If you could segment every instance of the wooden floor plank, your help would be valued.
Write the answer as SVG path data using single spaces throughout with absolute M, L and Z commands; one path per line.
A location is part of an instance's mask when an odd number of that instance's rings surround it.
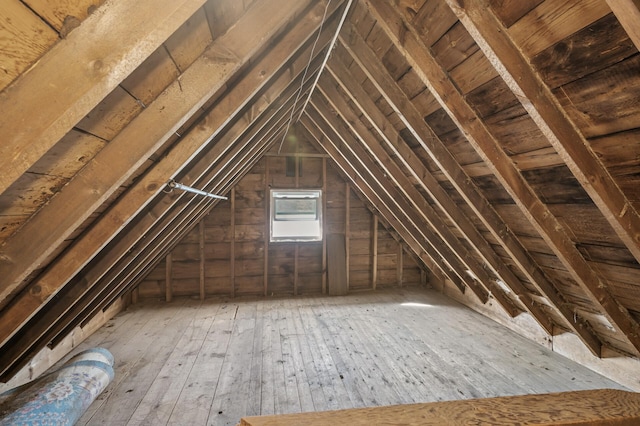
M 214 322 L 197 356 L 187 380 L 187 385 L 183 388 L 176 405 L 178 409 L 174 410 L 167 424 L 178 426 L 187 424 L 192 425 L 205 425 L 209 417 L 214 396 L 220 377 L 223 361 L 227 352 L 233 326 L 233 321 L 236 311 L 236 305 L 216 302 L 211 305 L 211 309 L 217 308 Z M 208 301 L 204 304 L 209 306 Z
M 247 394 L 249 387 L 249 373 L 248 368 L 251 364 L 254 332 L 256 303 L 238 303 L 232 332 L 227 352 L 224 359 L 219 381 L 215 391 L 213 402 L 207 424 L 212 425 L 235 425 L 242 413 L 246 411 L 247 401 Z
M 252 354 L 249 377 L 249 389 L 247 395 L 247 407 L 246 412 L 251 413 L 260 413 L 261 409 L 262 381 L 263 365 L 262 361 L 264 324 L 264 302 L 260 301 L 256 303 L 256 320 L 252 350 Z
M 278 399 L 277 409 L 282 412 L 290 410 L 290 412 L 301 412 L 300 397 L 298 390 L 297 382 L 290 341 L 295 338 L 287 327 L 288 318 L 291 314 L 291 311 L 287 304 L 287 300 L 281 300 L 278 306 L 278 314 L 277 319 L 280 348 L 281 357 L 279 361 L 281 365 L 284 379 L 284 395 L 276 391 L 276 396 L 283 396 L 284 400 Z
M 313 304 L 312 309 L 305 309 L 302 313 L 303 318 L 302 321 L 308 337 L 315 346 L 320 359 L 320 370 L 321 384 L 325 392 L 327 398 L 328 406 L 335 407 L 334 409 L 352 408 L 353 404 L 345 387 L 340 378 L 340 373 L 337 369 L 329 348 L 326 342 L 327 336 L 327 328 L 320 312 L 317 316 L 313 311 Z
M 187 326 L 174 349 L 129 421 L 132 424 L 166 424 L 176 408 L 176 404 L 193 368 L 197 357 L 214 322 L 217 306 L 212 309 L 208 306 L 199 305 L 194 308 L 200 312 L 194 312 L 191 323 Z
M 308 309 L 310 297 L 299 301 L 297 305 L 297 313 L 291 317 L 293 321 L 292 328 L 293 331 L 298 337 L 300 353 L 303 360 L 303 367 L 307 378 L 307 382 L 313 403 L 314 410 L 320 410 L 327 406 L 327 403 L 320 380 L 319 369 L 314 359 L 314 355 L 309 342 L 307 333 L 302 324 L 301 311 Z
M 273 366 L 275 362 L 273 351 L 274 324 L 272 318 L 271 313 L 273 309 L 273 302 L 264 302 L 263 317 L 262 350 L 261 354 L 262 376 L 262 385 L 260 391 L 260 407 L 261 413 L 268 413 L 272 414 L 276 413 L 275 406 L 275 382 Z
M 353 393 L 359 394 L 361 398 L 356 397 L 352 401 L 352 409 L 364 404 L 363 394 L 369 394 L 369 400 L 374 403 L 381 400 L 397 401 L 401 399 L 396 391 L 387 385 L 388 381 L 384 376 L 384 369 L 378 365 L 378 351 L 371 348 L 371 342 L 365 344 L 356 330 L 355 321 L 348 321 L 350 314 L 348 310 L 351 304 L 346 298 L 342 300 L 320 302 L 322 309 L 315 312 L 317 316 L 321 317 L 329 332 L 335 335 L 341 334 L 345 337 L 343 341 L 352 357 L 351 364 L 356 363 L 357 367 L 354 371 L 354 381 L 367 385 L 358 387 L 361 388 Z M 342 371 L 347 370 L 343 367 Z
M 235 300 L 204 300 L 175 299 L 172 303 L 143 302 L 111 320 L 113 326 L 100 329 L 76 350 L 100 345 L 112 351 L 116 360 L 116 379 L 78 424 L 235 425 L 242 416 L 288 413 L 398 404 L 601 388 L 625 389 L 619 385 L 525 338 L 433 291 L 412 288 L 352 294 L 342 297 L 307 296 L 287 299 Z
M 295 325 L 295 317 L 299 315 L 298 300 L 286 300 L 285 305 L 287 310 L 286 323 L 288 349 L 289 349 L 291 365 L 290 366 L 295 379 L 300 409 L 301 412 L 314 411 L 314 404 L 308 377 L 305 368 L 305 363 L 302 354 L 301 341 L 304 337 L 306 333 L 298 334 Z
M 109 396 L 91 419 L 81 418 L 78 424 L 127 424 L 131 416 L 144 397 L 176 345 L 184 329 L 192 320 L 193 309 L 190 309 L 188 300 L 181 300 L 154 310 L 147 311 L 140 307 L 140 315 L 150 315 L 150 320 L 140 328 L 130 341 L 126 342 L 115 341 L 114 345 L 110 347 L 104 346 L 114 353 L 116 375 L 113 382 L 108 386 Z

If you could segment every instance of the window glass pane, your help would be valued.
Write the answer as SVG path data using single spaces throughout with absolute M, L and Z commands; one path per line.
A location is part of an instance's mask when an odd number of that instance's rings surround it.
M 271 241 L 318 241 L 322 239 L 322 205 L 321 190 L 271 190 Z

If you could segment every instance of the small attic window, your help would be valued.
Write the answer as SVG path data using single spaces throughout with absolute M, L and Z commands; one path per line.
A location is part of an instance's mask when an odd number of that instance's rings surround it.
M 270 242 L 289 242 L 322 241 L 322 190 L 286 190 L 270 190 L 270 197 L 271 224 L 270 237 Z

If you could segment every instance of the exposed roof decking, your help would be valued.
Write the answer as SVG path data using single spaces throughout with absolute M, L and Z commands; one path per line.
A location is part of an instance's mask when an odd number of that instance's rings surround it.
M 634 2 L 623 2 L 633 13 L 611 10 L 606 0 L 574 1 L 486 2 L 484 10 L 447 0 L 381 2 L 366 0 L 355 2 L 301 121 L 320 149 L 332 140 L 326 151 L 371 204 L 372 210 L 406 242 L 426 269 L 476 293 L 480 301 L 497 300 L 511 316 L 527 310 L 548 333 L 566 330 L 578 335 L 591 352 L 599 356 L 602 346 L 637 357 L 640 346 L 639 227 L 640 77 L 633 31 Z M 53 11 L 28 12 L 64 37 L 47 50 L 37 46 L 14 63 L 23 63 L 40 49 L 43 58 L 0 93 L 10 112 L 0 126 L 10 138 L 0 146 L 25 158 L 17 162 L 7 153 L 4 191 L 0 196 L 0 238 L 2 369 L 5 379 L 41 347 L 55 341 L 137 284 L 215 204 L 161 192 L 169 177 L 224 193 L 282 138 L 307 64 L 304 88 L 308 94 L 345 4 L 332 0 L 313 59 L 309 56 L 327 1 L 295 2 L 295 9 L 285 0 L 226 1 L 200 2 L 153 12 L 162 25 L 141 17 L 149 25 L 129 41 L 143 43 L 144 50 L 103 37 L 102 62 L 111 54 L 125 61 L 97 79 L 79 77 L 86 60 L 45 72 L 49 60 L 61 61 L 92 40 L 82 35 L 109 19 L 128 30 L 111 1 L 103 4 L 67 35 L 55 21 Z M 46 124 L 37 114 L 47 114 L 60 122 L 49 127 L 24 126 L 30 120 Z M 64 95 L 83 80 L 89 95 Z M 307 94 L 296 101 L 296 117 Z M 44 100 L 58 98 L 70 106 Z M 21 96 L 23 86 L 34 96 Z M 37 85 L 54 91 L 47 96 Z

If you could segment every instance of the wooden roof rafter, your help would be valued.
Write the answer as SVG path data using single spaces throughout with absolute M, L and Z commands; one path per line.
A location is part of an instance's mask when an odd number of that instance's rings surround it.
M 466 2 L 463 7 L 457 0 L 446 0 L 451 9 L 455 13 L 502 78 L 561 157 L 620 238 L 640 263 L 640 216 L 609 172 L 591 148 L 589 143 L 569 117 L 538 72 L 534 70 L 522 51 L 495 14 L 487 1 Z
M 345 65 L 334 59 L 329 65 L 329 71 L 354 103 L 359 107 L 364 119 L 369 121 L 386 143 L 387 148 L 394 152 L 396 156 L 412 174 L 414 178 L 471 244 L 472 248 L 476 250 L 485 264 L 491 268 L 495 274 L 516 291 L 523 307 L 530 312 L 544 330 L 549 334 L 553 333 L 553 326 L 547 314 L 528 295 L 522 283 L 497 255 L 477 229 L 444 190 L 430 172 L 417 157 L 388 120 L 377 108 L 358 83 L 353 79 Z M 347 118 L 347 123 L 357 123 L 356 117 Z M 345 105 L 339 109 L 342 113 L 349 108 Z M 491 286 L 490 291 L 496 292 L 495 286 Z M 327 96 L 333 100 L 338 96 Z M 412 185 L 409 181 L 405 185 Z
M 50 297 L 75 275 L 82 266 L 96 253 L 150 200 L 150 196 L 159 192 L 166 182 L 167 176 L 172 176 L 204 146 L 202 142 L 215 135 L 232 116 L 229 109 L 219 110 L 214 109 L 208 120 L 209 128 L 203 128 L 201 137 L 190 142 L 187 138 L 180 141 L 180 150 L 173 151 L 149 172 L 111 209 L 110 216 L 102 221 L 102 225 L 95 226 L 66 254 L 30 286 L 38 286 L 39 291 L 35 293 L 28 291 L 21 293 L 19 303 L 15 303 L 1 314 L 5 319 L 1 339 L 6 344 L 6 339 L 40 308 L 42 301 Z M 320 25 L 324 4 L 320 4 L 308 11 L 304 19 L 299 18 L 289 34 L 281 40 L 282 48 L 279 55 L 268 55 L 258 62 L 254 72 L 247 76 L 244 83 L 228 93 L 224 100 L 223 107 L 231 107 L 238 111 L 246 104 L 248 98 L 259 91 L 282 67 L 310 38 Z M 278 25 L 264 30 L 272 36 L 258 37 L 259 43 L 254 43 L 250 51 L 255 52 L 272 38 L 278 28 L 305 8 L 301 2 L 297 7 L 281 13 L 281 17 L 287 17 Z M 256 13 L 248 15 L 235 26 L 236 31 L 231 31 L 226 34 L 226 41 L 235 34 L 242 34 L 243 24 L 253 26 L 256 15 L 260 16 L 264 11 L 257 9 Z M 296 66 L 299 73 L 308 62 L 308 58 L 302 58 Z M 342 2 L 334 2 L 331 13 L 338 9 Z M 330 34 L 325 31 L 322 42 L 326 43 Z M 332 30 L 330 25 L 324 28 Z
M 394 184 L 401 196 L 398 200 L 406 199 L 409 204 L 402 209 L 408 212 L 418 212 L 414 219 L 427 226 L 418 226 L 423 231 L 430 229 L 427 239 L 432 242 L 438 241 L 441 250 L 449 250 L 451 254 L 441 254 L 449 260 L 453 256 L 457 257 L 464 270 L 457 272 L 471 274 L 483 286 L 485 291 L 492 295 L 510 316 L 515 316 L 522 308 L 514 306 L 514 302 L 496 285 L 495 278 L 486 271 L 483 265 L 472 256 L 421 194 L 411 183 L 399 166 L 393 161 L 360 119 L 355 115 L 335 88 L 334 83 L 325 78 L 319 89 L 324 95 L 325 101 L 331 104 L 343 119 L 344 125 L 348 126 L 356 137 L 356 145 L 350 145 L 357 157 L 363 159 L 370 155 L 373 161 L 366 166 L 371 170 L 376 163 L 388 181 Z
M 593 333 L 581 316 L 571 309 L 565 299 L 545 275 L 540 266 L 536 264 L 511 230 L 475 185 L 470 177 L 451 154 L 435 132 L 426 123 L 417 109 L 383 67 L 377 55 L 373 53 L 352 25 L 347 25 L 341 36 L 341 44 L 349 53 L 351 58 L 358 63 L 361 70 L 377 88 L 431 158 L 444 174 L 460 195 L 516 263 L 520 270 L 561 315 L 564 319 L 567 327 L 575 332 L 592 352 L 599 356 L 601 349 L 601 342 Z M 512 287 L 517 294 L 523 290 Z M 371 107 L 367 111 L 375 111 Z M 409 158 L 409 154 L 402 157 Z M 505 282 L 512 286 L 512 282 Z
M 219 143 L 231 146 L 231 150 L 219 164 L 216 160 L 213 164 L 211 156 L 205 156 L 190 171 L 215 164 L 213 169 L 208 171 L 203 179 L 205 187 L 211 191 L 226 193 L 241 176 L 249 170 L 251 165 L 261 157 L 277 135 L 281 136 L 286 129 L 288 116 L 293 106 L 293 99 L 300 86 L 294 82 L 281 92 L 281 96 L 277 97 L 277 92 L 273 93 L 275 101 L 273 105 L 263 113 L 251 119 L 253 112 L 247 111 L 245 120 L 240 121 L 224 135 Z M 108 284 L 114 282 L 132 283 L 131 272 L 123 276 L 121 272 L 133 265 L 138 269 L 145 269 L 148 264 L 161 260 L 157 253 L 149 257 L 148 249 L 156 250 L 160 248 L 165 252 L 171 249 L 165 248 L 172 245 L 163 239 L 172 239 L 187 232 L 187 221 L 193 222 L 193 215 L 200 217 L 206 215 L 212 206 L 208 199 L 199 199 L 194 203 L 186 202 L 177 211 L 174 209 L 160 221 L 155 221 L 149 231 L 145 233 L 143 244 L 136 243 L 133 251 L 127 253 L 127 258 L 124 267 L 109 268 Z M 310 87 L 309 78 L 307 78 L 302 93 L 308 92 Z M 166 233 L 166 229 L 175 229 L 173 236 Z M 137 256 L 147 256 L 141 260 Z M 298 111 L 301 105 L 297 105 Z M 164 214 L 160 210 L 158 214 Z
M 624 306 L 612 296 L 602 278 L 589 264 L 577 248 L 569 233 L 532 189 L 519 171 L 511 158 L 506 155 L 483 121 L 475 112 L 434 56 L 429 47 L 425 46 L 413 25 L 405 20 L 402 15 L 395 7 L 380 0 L 362 0 L 368 5 L 371 12 L 386 33 L 401 51 L 425 84 L 451 118 L 464 133 L 467 139 L 507 190 L 529 222 L 540 234 L 565 266 L 589 299 L 634 349 L 640 353 L 640 328 L 638 323 Z
M 377 213 L 382 216 L 405 241 L 421 262 L 430 269 L 439 280 L 449 279 L 461 292 L 465 293 L 466 287 L 462 280 L 456 275 L 450 266 L 432 250 L 430 246 L 425 246 L 423 242 L 416 239 L 409 231 L 408 227 L 388 205 L 388 200 L 383 200 L 380 194 L 374 190 L 368 182 L 364 179 L 364 175 L 358 170 L 354 169 L 349 160 L 339 148 L 337 144 L 339 139 L 328 126 L 321 126 L 322 122 L 317 124 L 308 113 L 308 107 L 300 122 L 315 141 L 331 158 L 342 172 L 370 205 L 375 207 Z
M 483 304 L 489 300 L 489 294 L 484 287 L 467 273 L 468 268 L 464 266 L 462 261 L 451 253 L 450 249 L 430 230 L 426 222 L 414 212 L 410 211 L 409 204 L 400 191 L 395 188 L 384 174 L 362 149 L 357 141 L 344 124 L 332 117 L 332 113 L 322 104 L 318 107 L 318 98 L 312 98 L 310 106 L 305 112 L 313 122 L 320 127 L 327 138 L 333 145 L 333 140 L 339 141 L 334 147 L 344 159 L 350 169 L 358 174 L 370 186 L 370 190 L 378 196 L 380 202 L 386 206 L 388 212 L 380 211 L 381 215 L 397 230 L 390 219 L 389 214 L 394 215 L 397 224 L 401 222 L 414 241 L 418 241 L 422 251 L 426 252 L 434 260 L 441 260 L 445 266 L 440 269 L 454 282 L 460 282 L 458 288 L 462 290 L 464 285 L 468 286 Z M 337 154 L 327 151 L 332 158 Z
M 125 241 L 119 241 L 96 258 L 88 271 L 83 271 L 82 285 L 68 286 L 44 314 L 33 319 L 21 334 L 15 336 L 10 343 L 12 350 L 0 355 L 0 365 L 3 369 L 3 375 L 10 375 L 27 363 L 29 354 L 51 342 L 55 345 L 77 326 L 99 310 L 104 308 L 130 286 L 133 279 L 151 262 L 161 260 L 154 251 L 170 251 L 169 239 L 177 239 L 187 231 L 185 227 L 198 204 L 206 204 L 199 212 L 204 215 L 211 207 L 209 200 L 201 198 L 194 203 L 183 193 L 176 196 L 172 194 L 162 194 L 161 200 L 140 220 L 132 224 L 137 232 L 126 235 Z M 259 132 L 274 116 L 270 109 L 263 109 L 264 114 L 254 116 L 254 111 L 247 111 L 244 118 L 222 135 L 222 142 L 217 142 L 198 163 L 199 167 L 190 167 L 191 174 L 203 174 L 208 167 L 215 171 L 206 178 L 211 181 L 219 178 L 228 185 L 233 180 L 225 180 L 234 169 L 237 175 L 239 167 L 246 173 L 252 160 L 257 160 L 264 149 L 264 144 L 256 143 L 249 145 L 257 135 L 260 140 L 265 132 Z M 262 101 L 265 106 L 273 99 L 276 110 L 281 108 L 285 99 L 291 104 L 294 93 L 300 86 L 286 73 L 286 78 L 279 79 L 269 91 L 274 96 L 261 96 Z M 243 143 L 237 143 L 249 126 L 259 119 L 264 122 Z M 206 138 L 206 129 L 196 125 L 194 133 L 184 137 Z M 284 120 L 281 116 L 275 125 L 281 134 Z M 294 77 L 301 74 L 305 64 L 299 63 Z M 151 249 L 145 253 L 146 258 L 137 257 L 146 249 Z M 221 170 L 229 167 L 233 170 L 221 174 Z M 242 152 L 249 144 L 248 152 Z M 160 242 L 155 239 L 161 234 Z M 290 90 L 284 90 L 287 84 Z
M 204 199 L 186 201 L 178 211 L 173 211 L 161 221 L 154 223 L 152 228 L 144 235 L 143 244 L 136 244 L 130 253 L 117 264 L 110 268 L 108 274 L 102 278 L 99 285 L 105 291 L 101 294 L 93 297 L 92 302 L 77 316 L 71 315 L 72 321 L 67 324 L 65 329 L 59 332 L 53 340 L 54 345 L 60 342 L 68 332 L 76 326 L 89 319 L 99 310 L 106 308 L 125 292 L 135 287 L 146 274 L 162 260 L 189 230 L 197 224 L 217 203 Z M 225 168 L 216 167 L 215 171 L 211 171 L 212 179 L 229 178 L 229 180 L 219 180 L 225 184 L 214 185 L 210 190 L 220 193 L 227 193 L 230 187 L 235 183 L 258 161 L 269 146 L 267 142 L 271 143 L 284 132 L 285 120 L 280 117 L 273 128 L 266 128 L 267 135 L 262 132 L 254 136 L 246 137 L 246 141 L 234 147 L 233 151 L 228 154 L 224 163 Z M 236 176 L 230 179 L 231 174 Z
M 605 0 L 614 13 L 616 17 L 623 27 L 631 40 L 640 52 L 640 0 Z
M 229 77 L 236 72 L 289 22 L 302 12 L 309 2 L 301 2 L 287 14 L 273 15 L 265 24 L 263 33 L 249 31 L 273 4 L 264 1 L 254 4 L 235 26 L 213 43 L 197 61 L 193 64 L 110 143 L 47 205 L 40 210 L 23 228 L 3 245 L 3 254 L 12 261 L 0 264 L 0 272 L 6 279 L 2 292 L 6 295 L 18 289 L 24 279 L 112 194 L 139 168 L 141 164 L 186 122 L 217 91 L 221 89 Z M 317 4 L 306 21 L 307 26 L 299 26 L 300 30 L 310 34 L 312 28 L 316 28 L 324 10 L 323 4 Z M 156 193 L 159 189 L 170 174 L 154 184 Z M 49 296 L 45 290 L 40 297 L 45 299 Z M 130 152 L 130 156 L 122 157 L 122 152 Z M 85 194 L 78 201 L 78 193 Z
M 205 3 L 205 0 L 144 0 L 135 3 L 111 1 L 88 17 L 82 25 L 48 51 L 30 70 L 11 86 L 4 90 L 0 99 L 0 109 L 4 112 L 0 118 L 0 126 L 6 135 L 0 148 L 0 169 L 4 170 L 0 178 L 0 194 L 6 189 L 108 94 Z M 25 123 L 25 117 L 29 118 L 29 124 Z

